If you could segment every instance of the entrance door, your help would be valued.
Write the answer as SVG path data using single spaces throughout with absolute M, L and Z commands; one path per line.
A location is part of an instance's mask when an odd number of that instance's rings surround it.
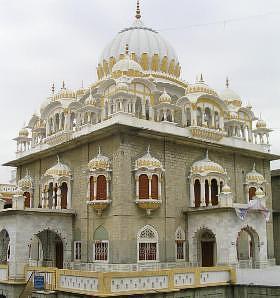
M 214 242 L 210 241 L 202 241 L 201 243 L 201 247 L 202 265 L 204 267 L 210 267 L 214 266 Z
M 59 269 L 63 269 L 63 245 L 62 241 L 57 241 L 56 244 L 56 267 Z

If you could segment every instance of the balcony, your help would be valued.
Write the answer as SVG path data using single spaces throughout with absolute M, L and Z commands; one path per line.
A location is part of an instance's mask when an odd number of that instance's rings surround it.
M 87 205 L 91 207 L 96 211 L 98 215 L 102 215 L 102 212 L 111 204 L 112 200 L 90 200 L 92 201 L 87 201 Z
M 151 212 L 159 208 L 160 208 L 161 204 L 162 204 L 162 200 L 158 199 L 137 199 L 135 202 L 138 207 L 145 210 L 147 215 L 151 215 Z
M 221 131 L 222 130 L 214 129 L 210 128 L 201 126 L 191 126 L 189 128 L 193 137 L 209 141 L 219 141 L 226 135 L 225 132 Z
M 72 136 L 73 132 L 71 131 L 60 131 L 52 135 L 45 138 L 44 141 L 47 144 L 51 146 L 54 146 L 68 141 L 72 139 Z
M 121 272 L 94 272 L 53 268 L 35 267 L 26 267 L 25 274 L 26 282 L 30 281 L 33 284 L 32 276 L 39 274 L 44 277 L 46 290 L 59 291 L 84 295 L 90 295 L 106 297 L 113 296 L 145 294 L 162 292 L 163 293 L 175 292 L 184 289 L 199 287 L 226 285 L 235 284 L 236 276 L 235 270 L 229 267 L 195 268 L 182 268 L 151 271 Z

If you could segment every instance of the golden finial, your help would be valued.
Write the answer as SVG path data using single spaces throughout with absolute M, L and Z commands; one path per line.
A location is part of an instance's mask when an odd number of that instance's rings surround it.
M 204 82 L 203 75 L 201 72 L 200 78 L 200 82 Z
M 100 157 L 101 153 L 101 148 L 99 144 L 98 149 L 98 154 Z
M 140 1 L 138 0 L 137 1 L 136 16 L 135 15 L 136 19 L 141 19 L 141 14 L 140 5 Z
M 150 149 L 151 145 L 149 144 L 147 148 L 147 154 L 150 155 Z
M 53 82 L 51 89 L 52 94 L 54 94 L 55 90 L 55 86 Z
M 226 77 L 226 87 L 229 88 L 229 79 L 230 78 Z
M 62 84 L 62 88 L 60 89 L 65 89 L 65 81 L 63 80 Z
M 130 54 L 129 53 L 129 46 L 130 45 L 126 44 L 125 51 L 126 55 Z

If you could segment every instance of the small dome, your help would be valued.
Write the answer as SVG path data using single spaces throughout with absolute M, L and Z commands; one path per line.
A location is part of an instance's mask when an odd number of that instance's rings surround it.
M 261 119 L 259 119 L 256 124 L 256 128 L 267 128 L 267 126 L 266 121 L 265 121 Z
M 247 173 L 246 177 L 246 181 L 247 185 L 249 183 L 254 183 L 261 184 L 265 182 L 265 180 L 262 174 L 258 173 L 255 168 L 255 163 L 253 166 L 253 170 L 251 172 Z
M 231 189 L 227 183 L 222 187 L 222 192 L 225 193 L 231 193 Z
M 29 136 L 29 132 L 27 128 L 22 128 L 19 132 L 19 137 L 28 137 Z
M 25 177 L 24 177 L 18 181 L 18 187 L 20 187 L 22 189 L 32 189 L 33 187 L 33 180 L 31 176 L 27 173 Z
M 195 84 L 190 84 L 187 88 L 186 90 L 186 94 L 199 93 L 203 93 L 215 96 L 217 96 L 217 92 L 206 84 L 203 78 L 202 73 L 199 79 L 198 78 Z
M 261 198 L 265 197 L 265 194 L 261 188 L 258 188 L 255 194 L 256 197 L 261 199 Z
M 231 103 L 235 105 L 236 106 L 240 107 L 242 104 L 241 98 L 236 92 L 229 88 L 229 81 L 227 78 L 226 83 L 226 89 L 223 90 L 220 94 L 221 99 L 225 101 L 225 102 L 229 104 Z
M 202 160 L 196 162 L 192 165 L 191 170 L 192 174 L 206 175 L 210 173 L 216 173 L 225 175 L 226 173 L 222 166 L 221 166 L 217 163 L 214 162 L 209 159 L 208 155 L 208 151 L 207 149 L 206 157 Z
M 160 97 L 159 98 L 159 103 L 171 103 L 172 101 L 172 100 L 171 96 L 167 93 L 165 87 L 164 90 Z
M 60 162 L 59 156 L 58 159 L 57 164 L 52 167 L 45 172 L 45 176 L 58 176 L 63 177 L 61 176 L 69 177 L 71 176 L 71 172 L 70 168 L 66 165 Z
M 112 70 L 112 74 L 115 75 L 130 75 L 141 76 L 143 72 L 143 70 L 141 66 L 135 61 L 130 58 L 128 54 L 126 54 L 124 58 L 120 60 L 113 66 Z
M 160 161 L 157 159 L 151 156 L 150 151 L 150 147 L 148 147 L 147 152 L 144 156 L 136 160 L 135 165 L 135 167 L 136 169 L 145 168 L 149 170 L 162 169 L 162 165 Z
M 89 96 L 85 101 L 85 105 L 90 105 L 95 106 L 96 104 L 96 98 L 93 97 L 91 89 L 90 88 L 90 92 Z
M 91 160 L 89 161 L 88 166 L 89 170 L 92 171 L 100 169 L 103 170 L 109 170 L 110 168 L 110 162 L 109 158 L 101 154 L 101 151 L 99 146 L 99 151 L 97 156 Z

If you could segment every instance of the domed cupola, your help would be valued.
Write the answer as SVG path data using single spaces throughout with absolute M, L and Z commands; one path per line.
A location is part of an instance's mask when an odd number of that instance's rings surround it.
M 135 168 L 136 170 L 141 169 L 141 168 L 150 170 L 163 169 L 162 163 L 157 159 L 151 155 L 150 150 L 150 146 L 149 146 L 145 155 L 140 158 L 136 160 L 135 164 Z
M 28 189 L 32 189 L 33 187 L 33 180 L 31 176 L 29 174 L 27 170 L 26 176 L 19 180 L 17 184 L 19 188 L 21 188 L 23 190 Z
M 45 176 L 58 177 L 70 177 L 71 175 L 71 171 L 69 167 L 61 162 L 58 156 L 57 159 L 57 164 L 50 168 L 45 172 Z
M 23 127 L 25 128 L 22 128 L 19 132 L 19 137 L 26 138 L 29 136 L 29 132 L 27 128 Z
M 120 31 L 117 35 L 104 49 L 100 57 L 97 70 L 98 78 L 101 79 L 110 75 L 114 71 L 121 69 L 127 65 L 131 65 L 131 67 L 136 67 L 136 64 L 132 65 L 131 60 L 133 60 L 140 64 L 142 69 L 146 72 L 151 73 L 159 73 L 179 77 L 180 75 L 180 67 L 177 55 L 172 46 L 156 31 L 144 25 L 144 24 L 141 20 L 141 15 L 138 1 L 137 5 L 136 18 L 134 22 L 131 26 Z M 114 66 L 118 61 L 123 59 L 124 55 L 124 49 L 126 44 L 129 44 L 131 56 L 131 59 L 127 59 L 127 58 L 115 67 Z
M 217 95 L 216 91 L 207 85 L 204 80 L 202 75 L 201 73 L 199 80 L 198 77 L 195 84 L 191 84 L 187 87 L 186 92 L 186 94 L 207 94 L 215 96 L 217 96 Z
M 99 146 L 99 149 L 98 154 L 96 157 L 89 161 L 88 165 L 88 169 L 91 171 L 102 170 L 109 170 L 110 168 L 110 159 L 107 157 L 101 154 L 101 150 Z
M 207 156 L 203 159 L 194 163 L 191 168 L 191 172 L 192 174 L 196 174 L 204 176 L 208 175 L 210 173 L 215 173 L 225 175 L 226 173 L 226 172 L 222 166 L 217 163 L 210 160 L 208 155 L 208 151 L 207 149 L 206 155 Z
M 165 87 L 164 90 L 160 97 L 159 98 L 159 103 L 171 103 L 172 101 L 172 100 L 171 96 L 167 93 Z
M 265 181 L 264 176 L 256 171 L 255 164 L 254 162 L 253 168 L 251 172 L 247 173 L 246 178 L 246 183 L 249 184 L 255 184 L 253 183 L 259 184 L 263 184 Z
M 112 75 L 115 79 L 116 78 L 123 76 L 131 76 L 138 77 L 143 75 L 143 71 L 142 68 L 139 63 L 138 63 L 130 58 L 128 51 L 128 45 L 126 45 L 126 52 L 123 58 L 120 59 L 112 68 Z
M 231 104 L 237 107 L 241 107 L 242 103 L 240 96 L 234 91 L 233 90 L 229 88 L 229 80 L 227 77 L 226 82 L 226 89 L 223 90 L 220 94 L 221 99 L 225 101 L 227 104 Z

